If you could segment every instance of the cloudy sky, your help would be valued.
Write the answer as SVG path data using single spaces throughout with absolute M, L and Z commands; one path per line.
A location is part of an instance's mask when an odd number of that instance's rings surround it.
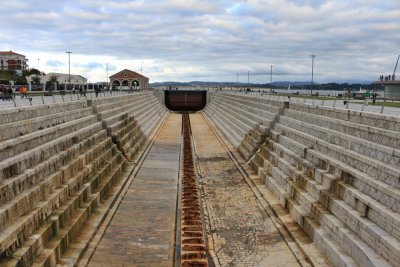
M 145 0 L 139 1 L 109 0 L 77 0 L 73 1 L 43 0 L 1 1 L 0 10 L 1 18 L 0 51 L 12 50 L 28 56 L 29 66 L 48 72 L 68 72 L 68 56 L 65 51 L 71 51 L 71 74 L 82 74 L 91 81 L 105 81 L 107 76 L 106 66 L 108 62 L 109 75 L 126 68 L 140 72 L 149 77 L 151 82 L 168 81 L 233 81 L 246 82 L 250 72 L 250 82 L 259 83 L 269 82 L 270 66 L 273 65 L 273 81 L 311 81 L 311 54 L 315 54 L 314 77 L 315 82 L 344 81 L 373 81 L 381 74 L 392 74 L 400 48 L 400 0 L 260 0 L 237 1 L 213 0 Z

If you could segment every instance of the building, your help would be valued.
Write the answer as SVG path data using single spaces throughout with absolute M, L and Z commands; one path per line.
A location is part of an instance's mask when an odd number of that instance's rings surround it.
M 2 70 L 19 71 L 23 71 L 27 69 L 28 65 L 27 63 L 28 59 L 26 59 L 25 55 L 22 55 L 14 52 L 10 50 L 11 51 L 0 51 L 0 69 Z
M 135 89 L 148 89 L 149 85 L 149 78 L 142 75 L 134 71 L 128 70 L 129 69 L 125 69 L 109 77 L 111 86 L 114 89 L 124 90 Z
M 46 86 L 47 87 L 51 86 L 51 88 L 56 90 L 59 89 L 66 89 L 69 84 L 70 88 L 77 89 L 86 85 L 88 80 L 84 77 L 80 75 L 67 74 L 59 73 L 52 73 L 54 72 L 44 75 L 39 75 L 33 74 L 29 76 L 26 77 L 27 82 L 29 86 L 29 90 L 31 91 L 33 87 L 32 87 L 35 77 L 39 77 L 40 83 L 42 90 L 46 90 Z

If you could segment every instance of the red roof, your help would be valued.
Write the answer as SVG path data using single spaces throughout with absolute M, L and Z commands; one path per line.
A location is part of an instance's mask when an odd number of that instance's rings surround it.
M 16 53 L 11 50 L 9 51 L 0 51 L 0 55 L 13 55 L 26 56 L 21 54 Z
M 128 70 L 129 69 L 125 69 L 117 73 L 110 76 L 111 79 L 126 78 L 141 78 L 148 79 L 148 77 L 142 75 L 134 71 Z

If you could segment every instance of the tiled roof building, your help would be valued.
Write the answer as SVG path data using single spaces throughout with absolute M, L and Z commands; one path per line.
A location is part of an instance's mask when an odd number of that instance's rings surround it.
M 128 70 L 129 69 L 125 69 L 111 76 L 110 77 L 110 83 L 112 87 L 112 88 L 121 89 L 123 89 L 121 90 L 133 88 L 131 89 L 148 89 L 149 83 L 149 78 L 142 75 L 134 71 Z
M 11 51 L 0 51 L 0 69 L 3 70 L 13 70 L 11 71 L 18 70 L 26 70 L 27 68 L 27 63 L 28 59 L 26 59 L 25 55 L 19 54 L 14 52 L 10 50 Z

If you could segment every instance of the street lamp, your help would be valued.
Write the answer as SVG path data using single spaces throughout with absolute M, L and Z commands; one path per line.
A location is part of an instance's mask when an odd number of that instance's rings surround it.
M 70 54 L 73 52 L 70 51 L 65 52 L 68 54 L 68 65 L 69 69 L 68 84 L 68 89 L 70 86 L 71 79 L 70 72 Z
M 272 73 L 273 65 L 270 65 L 270 84 L 272 84 Z
M 109 89 L 110 91 L 109 85 L 110 87 L 109 83 L 108 70 L 108 64 L 110 63 L 106 63 L 106 76 L 107 74 L 106 81 L 107 89 Z
M 312 72 L 311 87 L 311 95 L 312 97 L 313 83 L 313 73 L 314 59 L 316 56 L 317 55 L 310 55 L 312 59 Z

